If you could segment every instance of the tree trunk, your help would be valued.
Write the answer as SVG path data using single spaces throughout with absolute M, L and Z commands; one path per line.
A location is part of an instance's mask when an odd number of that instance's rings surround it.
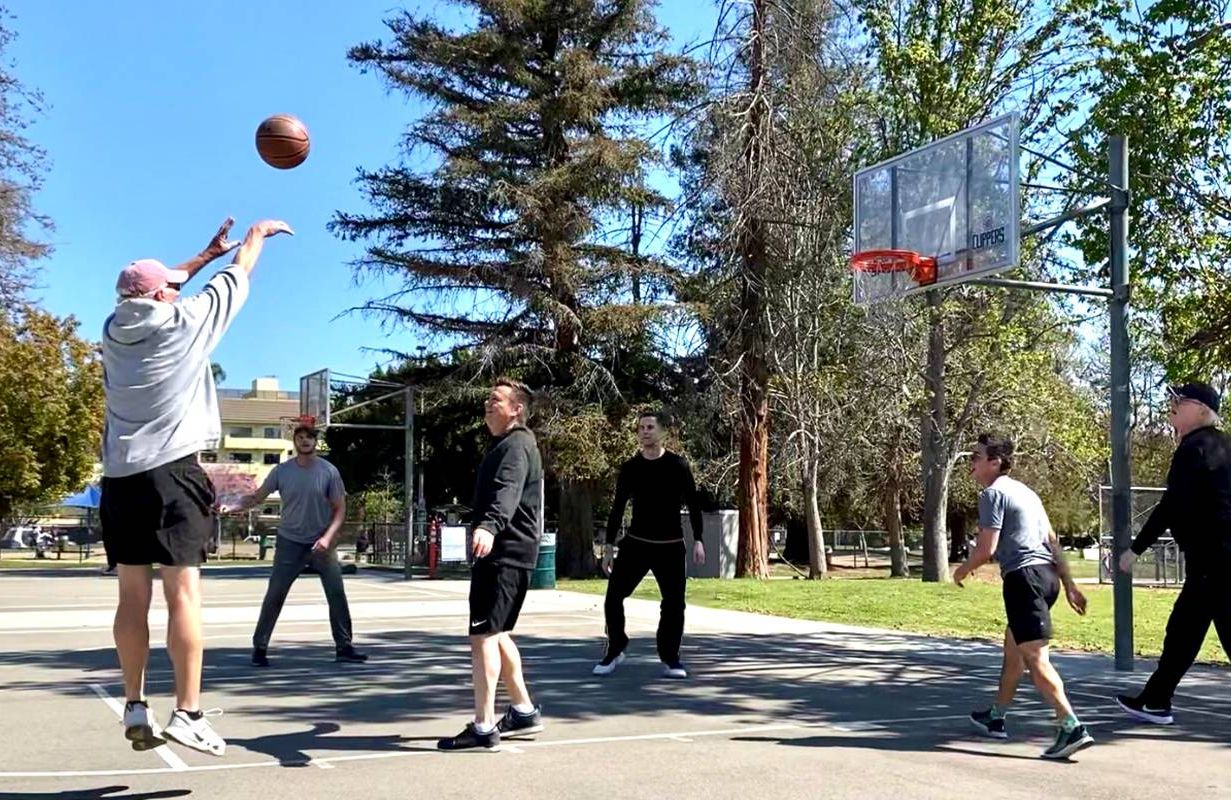
M 945 347 L 945 334 L 941 309 L 942 299 L 940 292 L 933 290 L 928 293 L 929 311 L 928 361 L 925 381 L 929 403 L 922 420 L 922 462 L 924 482 L 924 544 L 922 576 L 925 582 L 949 582 L 946 518 L 950 459 L 946 440 Z
M 768 436 L 768 401 L 763 397 L 750 414 L 752 418 L 740 426 L 740 467 L 738 489 L 739 525 L 738 552 L 736 571 L 737 577 L 767 578 L 769 574 L 768 561 L 767 486 Z
M 909 577 L 909 567 L 902 529 L 901 506 L 901 485 L 899 476 L 892 472 L 882 488 L 882 515 L 883 523 L 888 534 L 890 552 L 892 577 Z
M 804 509 L 807 527 L 809 550 L 809 579 L 819 579 L 827 576 L 827 561 L 824 547 L 823 530 L 819 508 L 815 466 L 805 464 L 803 468 L 803 477 Z
M 768 578 L 768 486 L 767 482 L 769 365 L 766 350 L 765 290 L 768 268 L 767 225 L 759 215 L 758 189 L 761 182 L 769 121 L 763 83 L 765 79 L 764 31 L 767 0 L 753 0 L 749 64 L 749 86 L 752 99 L 748 114 L 743 156 L 748 183 L 745 196 L 746 204 L 738 244 L 741 261 L 739 278 L 741 326 L 739 344 L 740 378 L 740 454 L 738 495 L 740 516 L 737 577 Z
M 560 492 L 559 529 L 557 533 L 557 575 L 562 577 L 581 578 L 594 576 L 596 569 L 593 547 L 594 523 L 593 512 L 593 494 L 589 485 L 579 481 L 561 480 Z

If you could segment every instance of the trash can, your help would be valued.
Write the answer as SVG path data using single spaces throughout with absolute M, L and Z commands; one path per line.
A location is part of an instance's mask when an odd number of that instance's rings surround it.
M 552 532 L 544 532 L 541 538 L 536 566 L 531 579 L 530 589 L 554 589 L 556 585 L 556 534 Z

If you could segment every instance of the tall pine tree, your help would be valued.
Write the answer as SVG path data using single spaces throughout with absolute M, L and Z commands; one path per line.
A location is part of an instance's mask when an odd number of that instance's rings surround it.
M 699 92 L 691 60 L 664 53 L 668 35 L 654 22 L 651 0 L 454 0 L 472 22 L 455 30 L 405 11 L 386 21 L 393 39 L 358 45 L 348 55 L 355 65 L 379 73 L 392 89 L 426 101 L 428 112 L 408 128 L 400 162 L 375 170 L 361 170 L 358 178 L 372 210 L 337 214 L 331 228 L 343 238 L 366 242 L 366 254 L 354 264 L 360 274 L 379 274 L 398 284 L 394 292 L 366 305 L 414 328 L 480 375 L 512 371 L 549 390 L 553 418 L 565 417 L 580 404 L 619 396 L 618 361 L 626 346 L 662 309 L 652 301 L 671 290 L 674 274 L 664 262 L 626 247 L 617 233 L 618 219 L 668 204 L 646 179 L 657 157 L 645 124 L 676 112 Z M 585 571 L 593 565 L 587 487 L 562 480 L 559 564 L 566 575 Z

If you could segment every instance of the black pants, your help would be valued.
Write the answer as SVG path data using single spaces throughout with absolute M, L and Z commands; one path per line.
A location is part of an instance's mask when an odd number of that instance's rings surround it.
M 1190 573 L 1176 601 L 1168 621 L 1162 652 L 1157 667 L 1139 698 L 1152 707 L 1169 707 L 1174 693 L 1180 681 L 1194 662 L 1213 622 L 1224 650 L 1231 659 L 1231 589 L 1223 572 L 1221 577 Z
M 621 652 L 627 645 L 629 640 L 625 632 L 624 600 L 632 594 L 649 571 L 653 573 L 661 594 L 660 619 L 657 631 L 657 650 L 660 660 L 669 664 L 678 662 L 684 626 L 686 573 L 686 546 L 684 542 L 652 543 L 626 537 L 621 542 L 618 556 L 615 560 L 606 593 L 604 607 L 610 652 Z

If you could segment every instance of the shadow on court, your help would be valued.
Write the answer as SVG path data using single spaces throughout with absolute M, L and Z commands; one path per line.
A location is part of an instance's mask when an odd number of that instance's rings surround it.
M 602 679 L 589 673 L 602 644 L 598 638 L 579 639 L 529 632 L 517 635 L 529 684 L 549 726 L 541 738 L 561 737 L 559 723 L 601 721 L 618 727 L 617 733 L 653 732 L 665 726 L 719 729 L 781 721 L 802 727 L 777 734 L 751 734 L 735 741 L 769 742 L 791 747 L 837 747 L 889 751 L 950 751 L 992 758 L 1022 758 L 1020 754 L 967 749 L 973 741 L 987 743 L 964 717 L 973 708 L 987 706 L 995 687 L 995 672 L 955 659 L 921 657 L 894 649 L 900 637 L 890 634 L 780 636 L 741 634 L 695 634 L 686 638 L 684 660 L 694 675 L 684 682 L 661 679 L 651 636 L 635 637 L 628 661 L 613 675 Z M 267 755 L 289 766 L 303 766 L 316 754 L 432 750 L 435 735 L 451 735 L 468 719 L 471 700 L 469 649 L 461 634 L 409 630 L 365 636 L 360 629 L 357 644 L 372 656 L 366 665 L 334 664 L 331 641 L 271 643 L 269 669 L 250 668 L 248 647 L 211 648 L 206 652 L 205 703 L 223 703 L 230 714 L 271 724 L 286 732 L 245 738 L 243 724 L 230 717 L 219 726 L 231 745 Z M 1065 674 L 1078 714 L 1088 721 L 1100 748 L 1143 735 L 1165 735 L 1168 741 L 1231 745 L 1231 701 L 1222 682 L 1204 698 L 1178 697 L 1180 724 L 1164 730 L 1139 725 L 1111 709 L 1112 686 Z M 44 691 L 93 697 L 90 683 L 116 683 L 115 651 L 105 650 L 5 652 L 0 665 L 29 667 L 5 687 L 9 691 Z M 1049 738 L 1051 712 L 1041 705 L 1027 677 L 1009 722 L 1014 741 Z M 171 693 L 170 663 L 160 647 L 152 655 L 149 695 L 163 699 Z M 361 724 L 381 725 L 382 735 L 347 728 Z
M 156 800 L 162 798 L 175 798 L 190 795 L 192 791 L 185 789 L 176 789 L 152 791 L 130 791 L 128 786 L 113 785 L 100 787 L 96 789 L 74 789 L 45 792 L 0 792 L 0 800 Z

